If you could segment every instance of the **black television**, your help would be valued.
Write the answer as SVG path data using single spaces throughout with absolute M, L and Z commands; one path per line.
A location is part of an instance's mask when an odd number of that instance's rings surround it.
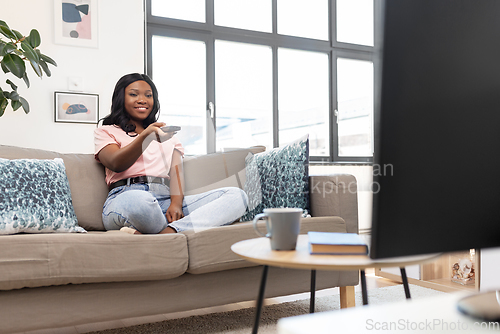
M 371 258 L 382 258 L 454 251 L 500 246 L 500 0 L 384 0 L 381 5 L 383 15 L 378 55 L 375 64 L 378 80 L 376 84 L 374 132 L 375 136 L 374 167 L 379 173 L 374 175 L 372 225 Z

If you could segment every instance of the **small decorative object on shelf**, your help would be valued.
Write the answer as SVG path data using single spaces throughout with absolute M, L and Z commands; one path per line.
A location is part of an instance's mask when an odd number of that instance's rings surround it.
M 472 249 L 468 252 L 454 254 L 450 257 L 451 263 L 451 281 L 457 283 L 464 285 L 471 285 L 475 284 L 475 251 L 476 250 Z

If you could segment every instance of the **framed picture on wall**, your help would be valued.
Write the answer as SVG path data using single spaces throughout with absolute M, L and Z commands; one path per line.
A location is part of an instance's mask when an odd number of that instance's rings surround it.
M 55 30 L 55 43 L 59 44 L 84 47 L 89 47 L 98 48 L 98 39 L 97 0 L 54 0 L 54 10 L 55 14 L 54 18 Z
M 54 104 L 55 108 L 55 122 L 87 123 L 97 124 L 99 111 L 99 98 L 98 94 L 81 93 L 71 92 L 55 92 L 55 100 Z

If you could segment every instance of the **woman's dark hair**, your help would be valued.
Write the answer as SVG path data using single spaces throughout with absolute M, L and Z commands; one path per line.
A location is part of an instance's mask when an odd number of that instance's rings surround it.
M 144 81 L 148 83 L 152 89 L 154 102 L 152 110 L 148 117 L 143 122 L 143 127 L 145 128 L 158 120 L 160 107 L 157 88 L 151 79 L 146 74 L 132 73 L 120 78 L 116 84 L 112 98 L 111 114 L 103 118 L 103 125 L 116 125 L 118 126 L 127 133 L 135 131 L 135 125 L 129 123 L 130 117 L 124 107 L 125 95 L 125 88 L 132 83 L 138 81 Z

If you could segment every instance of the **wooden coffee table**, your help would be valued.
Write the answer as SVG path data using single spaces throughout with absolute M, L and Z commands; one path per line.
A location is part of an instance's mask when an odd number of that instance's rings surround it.
M 269 238 L 258 238 L 241 241 L 232 245 L 231 250 L 239 256 L 251 262 L 263 265 L 263 272 L 258 297 L 255 322 L 252 334 L 257 332 L 263 302 L 268 269 L 271 266 L 284 268 L 301 269 L 311 270 L 311 296 L 310 313 L 314 312 L 315 282 L 316 270 L 359 270 L 361 274 L 361 283 L 363 299 L 363 304 L 368 304 L 365 273 L 365 268 L 400 267 L 405 290 L 406 298 L 410 298 L 410 293 L 405 268 L 407 266 L 431 261 L 440 255 L 438 254 L 422 255 L 374 260 L 365 255 L 313 255 L 309 254 L 308 235 L 299 235 L 296 250 L 290 251 L 277 251 L 271 250 Z

